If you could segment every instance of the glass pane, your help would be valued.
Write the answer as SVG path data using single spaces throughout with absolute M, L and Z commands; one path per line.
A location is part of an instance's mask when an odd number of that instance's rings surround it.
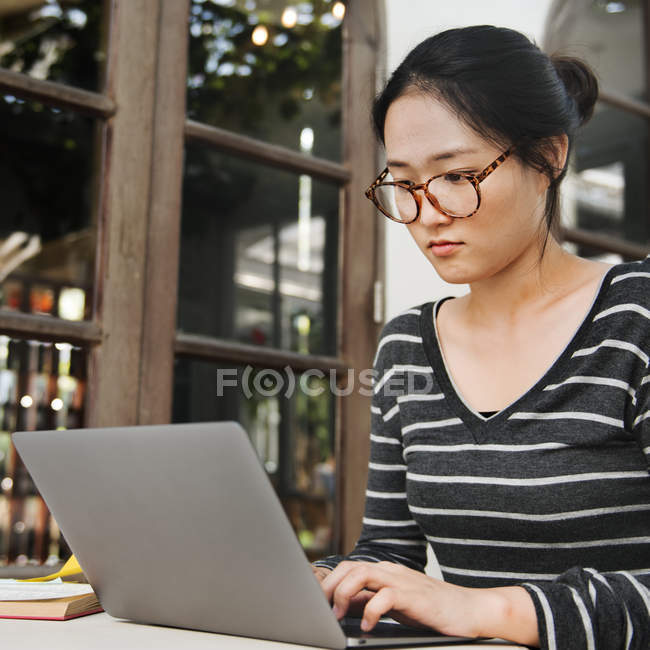
M 589 62 L 596 69 L 601 87 L 638 99 L 646 99 L 646 59 L 644 29 L 645 21 L 641 0 L 624 0 L 620 1 L 604 0 L 556 0 L 550 10 L 544 40 L 545 50 L 551 53 L 561 51 L 577 55 Z
M 10 441 L 10 433 L 19 430 L 32 430 L 83 427 L 86 383 L 86 354 L 84 350 L 67 343 L 48 343 L 15 339 L 0 335 L 0 564 L 54 561 L 68 558 L 70 551 Z
M 178 326 L 184 331 L 307 353 L 335 353 L 338 220 L 339 190 L 336 186 L 221 154 L 206 147 L 190 144 L 186 150 L 180 262 Z
M 647 180 L 648 176 L 648 128 L 646 120 L 626 112 L 599 104 L 596 113 L 576 140 L 573 163 L 573 172 L 566 180 L 565 192 L 567 199 L 564 214 L 566 225 L 639 244 L 650 243 L 650 220 L 648 216 Z M 578 248 L 581 255 L 593 256 L 598 251 L 582 246 Z
M 294 378 L 293 390 L 285 372 L 248 366 L 229 367 L 192 359 L 176 358 L 174 375 L 173 422 L 234 420 L 240 422 L 248 433 L 262 463 L 309 558 L 315 559 L 333 551 L 334 500 L 335 494 L 334 421 L 334 400 L 329 384 L 336 386 L 336 379 L 310 373 Z
M 0 2 L 0 66 L 18 72 L 40 79 L 45 79 L 101 92 L 103 85 L 103 74 L 106 58 L 103 33 L 105 16 L 108 12 L 104 0 L 13 0 L 9 2 Z
M 315 0 L 289 5 L 283 0 L 192 0 L 189 26 L 190 34 L 187 88 L 187 112 L 189 118 L 322 157 L 339 160 L 341 156 L 341 78 L 342 56 L 341 22 L 345 9 L 343 3 L 326 0 Z M 314 130 L 313 146 L 301 139 L 301 132 L 306 126 Z
M 70 320 L 89 319 L 91 315 L 96 241 L 94 210 L 96 201 L 97 133 L 100 127 L 93 119 L 8 96 L 0 97 L 0 123 L 6 126 L 0 134 L 0 195 L 2 199 L 2 218 L 0 222 L 0 307 L 27 312 L 48 314 Z

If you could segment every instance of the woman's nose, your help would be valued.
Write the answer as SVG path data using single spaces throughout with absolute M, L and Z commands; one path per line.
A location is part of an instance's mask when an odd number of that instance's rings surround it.
M 430 200 L 424 192 L 422 192 L 421 197 L 422 197 L 420 215 L 420 220 L 423 225 L 434 225 L 447 224 L 452 222 L 453 218 L 443 213 L 435 206 L 434 202 Z

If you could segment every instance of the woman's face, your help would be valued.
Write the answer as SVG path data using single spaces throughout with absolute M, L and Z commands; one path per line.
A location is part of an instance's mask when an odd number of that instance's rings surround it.
M 514 156 L 510 156 L 480 184 L 481 206 L 473 216 L 466 218 L 452 218 L 440 212 L 420 193 L 422 199 L 419 219 L 407 226 L 416 243 L 443 279 L 453 283 L 472 283 L 491 277 L 520 262 L 529 260 L 534 264 L 539 256 L 545 198 L 548 181 L 542 174 L 522 165 Z M 421 183 L 433 176 L 451 171 L 478 174 L 504 152 L 483 139 L 466 125 L 442 103 L 428 95 L 414 92 L 402 96 L 391 104 L 387 113 L 384 132 L 388 166 L 394 179 Z

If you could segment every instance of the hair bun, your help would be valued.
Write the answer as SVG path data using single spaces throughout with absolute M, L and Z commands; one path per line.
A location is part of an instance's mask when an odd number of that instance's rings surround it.
M 565 87 L 569 96 L 574 100 L 580 120 L 580 125 L 586 123 L 592 116 L 599 92 L 598 81 L 592 69 L 583 61 L 577 58 L 559 55 L 553 55 L 551 60 L 558 75 Z

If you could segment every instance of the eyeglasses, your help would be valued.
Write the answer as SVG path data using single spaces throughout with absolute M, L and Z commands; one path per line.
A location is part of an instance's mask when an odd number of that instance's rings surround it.
M 454 172 L 448 172 L 432 177 L 423 183 L 417 184 L 407 181 L 393 181 L 388 168 L 384 169 L 370 187 L 366 190 L 365 194 L 385 216 L 397 222 L 406 224 L 414 222 L 420 216 L 422 200 L 418 190 L 423 190 L 425 196 L 438 211 L 453 218 L 465 218 L 477 213 L 481 203 L 480 183 L 484 180 L 509 157 L 515 147 L 510 147 L 482 171 L 477 175 Z

